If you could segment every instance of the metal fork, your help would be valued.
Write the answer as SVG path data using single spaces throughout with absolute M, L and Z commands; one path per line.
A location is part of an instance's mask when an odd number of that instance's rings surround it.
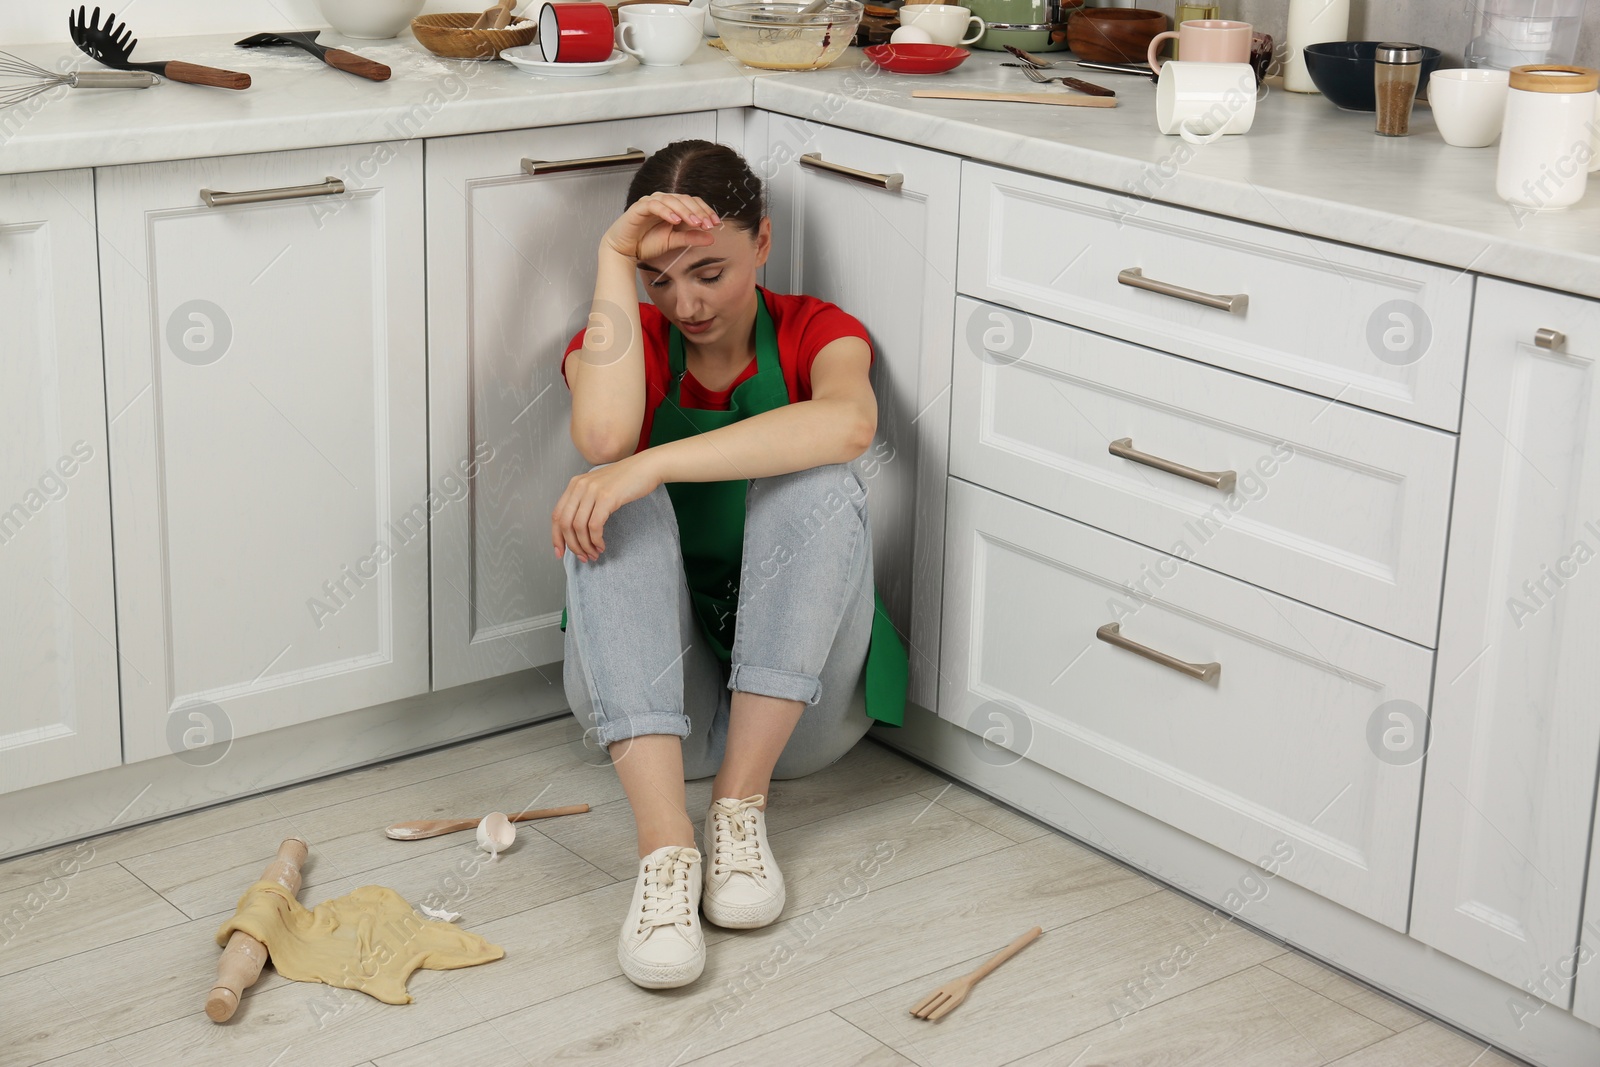
M 1018 67 L 1028 79 L 1036 83 L 1045 84 L 1056 82 L 1065 83 L 1067 79 L 1062 77 L 1053 77 L 1045 75 L 1037 68 L 1023 64 Z

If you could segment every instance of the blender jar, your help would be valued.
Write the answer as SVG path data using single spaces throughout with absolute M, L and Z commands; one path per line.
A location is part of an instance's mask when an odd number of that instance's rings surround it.
M 1465 50 L 1467 67 L 1489 67 L 1508 70 L 1514 66 L 1537 64 L 1571 64 L 1576 53 L 1584 0 L 1476 0 L 1473 35 Z

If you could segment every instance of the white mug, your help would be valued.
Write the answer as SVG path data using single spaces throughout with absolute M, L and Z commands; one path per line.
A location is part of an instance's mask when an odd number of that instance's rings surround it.
M 1225 135 L 1246 133 L 1251 127 L 1255 113 L 1257 86 L 1254 70 L 1250 64 L 1170 60 L 1162 65 L 1157 87 L 1156 113 L 1159 129 L 1164 134 L 1177 133 L 1190 143 L 1207 144 Z
M 1460 147 L 1485 147 L 1494 143 L 1501 133 L 1509 88 L 1509 71 L 1490 68 L 1437 70 L 1429 77 L 1427 97 L 1438 130 L 1447 144 Z
M 947 4 L 918 3 L 903 5 L 899 10 L 899 20 L 902 26 L 915 25 L 929 33 L 934 43 L 949 46 L 970 44 L 980 39 L 986 30 L 986 24 L 982 18 L 974 14 L 969 8 Z M 971 36 L 962 36 L 971 28 Z
M 617 46 L 647 66 L 679 66 L 696 51 L 703 39 L 707 8 L 670 4 L 631 4 L 618 9 Z

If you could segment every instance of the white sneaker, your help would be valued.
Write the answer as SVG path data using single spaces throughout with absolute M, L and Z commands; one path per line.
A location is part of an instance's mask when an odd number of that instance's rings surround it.
M 770 924 L 781 914 L 785 901 L 784 879 L 772 856 L 765 828 L 764 811 L 757 807 L 765 797 L 759 794 L 741 800 L 734 798 L 716 798 L 707 814 L 704 839 L 710 857 L 705 867 L 702 907 L 706 919 L 723 928 L 755 928 Z
M 702 888 L 701 853 L 693 847 L 673 845 L 660 848 L 642 858 L 630 908 L 622 928 L 618 946 L 618 960 L 625 975 L 638 986 L 646 988 L 672 988 L 693 982 L 704 970 L 705 947 L 698 909 Z

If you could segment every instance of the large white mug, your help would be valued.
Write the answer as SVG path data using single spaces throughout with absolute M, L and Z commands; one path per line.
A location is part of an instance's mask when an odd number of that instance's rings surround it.
M 1460 147 L 1485 147 L 1491 145 L 1501 134 L 1509 87 L 1509 71 L 1491 68 L 1435 70 L 1429 78 L 1427 97 L 1438 130 L 1447 144 Z
M 1157 86 L 1156 116 L 1162 134 L 1177 133 L 1190 143 L 1207 144 L 1225 135 L 1246 133 L 1251 127 L 1255 112 L 1257 86 L 1254 70 L 1250 64 L 1176 60 L 1170 60 L 1162 65 Z
M 966 7 L 935 3 L 904 4 L 899 10 L 898 17 L 902 26 L 914 25 L 928 33 L 936 44 L 951 46 L 970 44 L 980 39 L 986 30 L 986 22 Z
M 617 47 L 647 66 L 679 66 L 696 51 L 703 39 L 706 8 L 674 4 L 646 3 L 618 7 Z

